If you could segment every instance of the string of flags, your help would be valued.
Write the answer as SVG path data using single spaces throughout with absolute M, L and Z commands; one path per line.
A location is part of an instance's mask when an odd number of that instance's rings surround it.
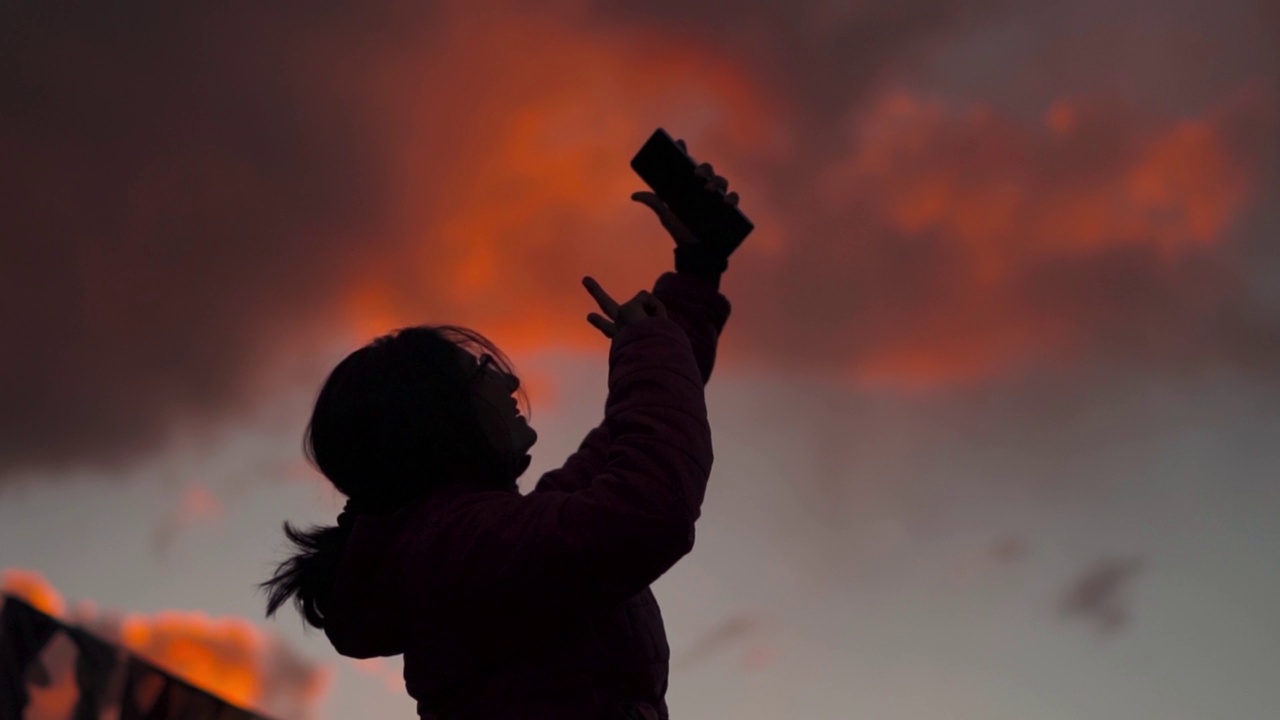
M 66 633 L 77 649 L 74 672 L 79 695 L 69 720 L 98 720 L 104 710 L 117 707 L 119 720 L 271 720 L 263 716 L 235 706 L 162 670 L 132 653 L 96 637 L 81 628 L 65 624 L 11 594 L 5 594 L 0 617 L 0 720 L 20 720 L 30 700 L 29 686 L 31 675 L 40 671 L 38 657 L 58 632 Z M 117 686 L 121 672 L 124 685 Z

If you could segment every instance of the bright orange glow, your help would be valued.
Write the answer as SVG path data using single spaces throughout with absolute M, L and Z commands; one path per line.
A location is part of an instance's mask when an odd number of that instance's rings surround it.
M 578 281 L 592 273 L 620 302 L 651 286 L 660 271 L 671 269 L 673 242 L 649 209 L 629 199 L 632 192 L 646 189 L 627 163 L 654 128 L 662 124 L 686 139 L 695 158 L 716 158 L 724 168 L 739 157 L 780 152 L 785 145 L 758 90 L 728 58 L 678 38 L 629 27 L 584 33 L 568 15 L 516 10 L 486 13 L 480 25 L 471 12 L 446 4 L 445 31 L 423 62 L 423 85 L 404 94 L 399 111 L 411 120 L 404 133 L 395 189 L 402 191 L 393 231 L 404 237 L 403 254 L 355 271 L 343 303 L 352 333 L 366 339 L 399 325 L 453 323 L 470 326 L 494 340 L 518 362 L 523 354 L 550 347 L 603 353 L 608 343 L 584 318 L 595 306 Z M 523 377 L 536 409 L 555 402 L 549 378 Z
M 261 659 L 263 640 L 255 626 L 244 620 L 227 618 L 213 619 L 202 613 L 167 611 L 151 617 L 132 615 L 125 618 L 122 627 L 122 642 L 130 650 L 199 687 L 240 706 L 255 706 L 261 701 L 263 692 Z
M 618 26 L 584 31 L 570 7 L 553 14 L 513 9 L 474 14 L 462 2 L 445 4 L 436 42 L 423 48 L 417 86 L 393 88 L 386 130 L 391 147 L 389 245 L 397 249 L 381 258 L 355 257 L 340 301 L 347 328 L 362 341 L 403 324 L 456 323 L 484 332 L 516 360 L 544 348 L 602 353 L 608 344 L 584 319 L 595 308 L 578 281 L 591 273 L 622 302 L 670 267 L 672 242 L 649 211 L 628 198 L 644 186 L 628 167 L 630 156 L 655 126 L 665 126 L 686 138 L 695 158 L 713 158 L 747 202 L 759 229 L 750 246 L 793 274 L 816 270 L 784 262 L 804 254 L 787 236 L 809 218 L 775 218 L 766 193 L 752 194 L 754 179 L 736 169 L 786 158 L 791 142 L 789 109 L 724 54 L 673 32 Z M 814 169 L 812 195 L 826 214 L 854 206 L 872 229 L 938 243 L 946 249 L 946 285 L 925 299 L 885 294 L 895 322 L 869 321 L 878 330 L 843 361 L 861 382 L 918 388 L 978 380 L 1038 361 L 1087 351 L 1097 331 L 1068 307 L 1024 312 L 1029 276 L 1057 262 L 1086 260 L 1122 248 L 1152 250 L 1170 264 L 1220 240 L 1245 205 L 1252 180 L 1245 161 L 1228 151 L 1219 117 L 1213 114 L 1172 124 L 1131 117 L 1084 97 L 1058 98 L 1028 122 L 983 102 L 960 106 L 901 90 L 888 93 L 856 118 L 850 148 L 833 148 L 830 162 Z M 554 406 L 552 385 L 524 377 L 535 408 Z
M 1140 164 L 1131 171 L 1126 179 L 1126 190 L 1142 219 L 1133 224 L 1155 229 L 1168 242 L 1212 243 L 1220 237 L 1222 231 L 1239 209 L 1246 194 L 1247 182 L 1234 165 L 1212 125 L 1204 121 L 1185 121 L 1151 143 Z
M 5 570 L 0 585 L 4 592 L 19 597 L 38 610 L 52 617 L 62 617 L 66 607 L 65 600 L 59 591 L 39 572 L 15 568 Z
M 116 643 L 167 672 L 232 703 L 282 717 L 306 718 L 327 691 L 332 678 L 331 669 L 314 667 L 292 654 L 286 647 L 261 632 L 248 620 L 233 618 L 212 618 L 201 612 L 164 611 L 154 615 L 129 614 L 118 623 L 95 628 L 96 604 L 82 599 L 67 622 L 83 624 L 105 641 Z M 29 720 L 52 720 L 67 716 L 77 697 L 74 678 L 75 649 L 68 636 L 57 633 L 43 655 L 48 663 L 49 687 L 32 689 L 32 702 L 28 712 Z M 36 572 L 12 569 L 4 571 L 4 591 L 17 595 L 45 613 L 61 618 L 66 606 L 61 594 Z
M 941 102 L 901 92 L 889 94 L 861 119 L 851 152 L 828 169 L 821 182 L 824 203 L 857 202 L 880 226 L 901 237 L 934 237 L 948 249 L 947 283 L 936 299 L 911 305 L 913 309 L 860 354 L 851 369 L 857 382 L 921 390 L 953 382 L 967 382 L 1006 372 L 1037 358 L 1077 352 L 1089 339 L 1087 320 L 1060 315 L 1048 318 L 1024 311 L 1026 274 L 1062 259 L 1086 257 L 1124 246 L 1149 247 L 1170 263 L 1199 247 L 1220 241 L 1248 198 L 1251 179 L 1246 164 L 1229 154 L 1213 116 L 1152 129 L 1120 139 L 1118 159 L 1093 147 L 1085 130 L 1098 120 L 1077 102 L 1058 101 L 1045 114 L 1045 126 L 1020 126 L 985 107 L 953 108 Z M 1093 165 L 1075 158 L 1099 156 Z

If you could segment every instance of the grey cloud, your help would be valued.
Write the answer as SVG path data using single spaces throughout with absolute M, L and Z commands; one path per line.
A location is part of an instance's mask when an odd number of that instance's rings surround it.
M 1064 616 L 1086 620 L 1094 625 L 1098 632 L 1106 634 L 1118 632 L 1130 622 L 1132 615 L 1129 595 L 1131 585 L 1143 568 L 1145 561 L 1135 558 L 1104 559 L 1084 571 L 1068 585 L 1061 599 L 1060 610 Z

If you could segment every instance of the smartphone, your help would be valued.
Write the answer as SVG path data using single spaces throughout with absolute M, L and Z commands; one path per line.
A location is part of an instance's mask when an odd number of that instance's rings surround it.
M 705 190 L 706 179 L 695 174 L 696 164 L 674 141 L 664 129 L 658 128 L 645 143 L 631 161 L 630 166 L 653 191 L 693 233 L 699 240 L 723 251 L 726 257 L 734 251 L 754 228 L 753 223 L 737 208 L 724 201 L 725 195 L 719 188 Z

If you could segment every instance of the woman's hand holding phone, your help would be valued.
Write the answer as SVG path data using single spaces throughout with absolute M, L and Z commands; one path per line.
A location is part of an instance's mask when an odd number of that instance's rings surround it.
M 631 199 L 648 206 L 656 213 L 662 225 L 670 234 L 678 246 L 691 246 L 700 244 L 699 240 L 658 195 L 649 191 L 638 191 L 631 194 Z M 705 180 L 705 189 L 710 190 L 717 189 L 724 194 L 724 202 L 733 207 L 738 205 L 739 197 L 736 192 L 725 192 L 728 187 L 728 180 L 714 173 L 714 167 L 709 163 L 700 163 L 695 169 L 694 173 Z M 686 144 L 681 138 L 674 141 L 687 154 Z

